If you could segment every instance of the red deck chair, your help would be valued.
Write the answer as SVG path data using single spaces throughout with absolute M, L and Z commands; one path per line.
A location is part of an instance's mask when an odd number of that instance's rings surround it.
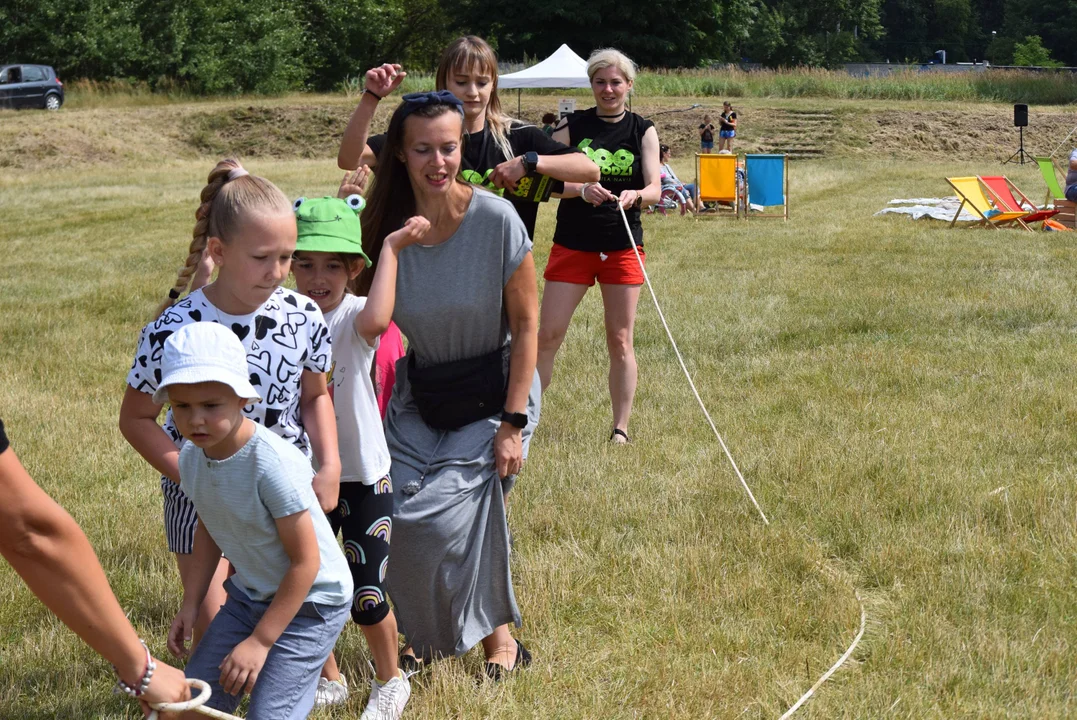
M 1006 176 L 981 176 L 980 179 L 1001 210 L 1014 212 L 1023 211 L 1029 213 L 1018 221 L 1022 226 L 1031 231 L 1029 225 L 1047 220 L 1061 211 L 1056 209 L 1038 209 Z

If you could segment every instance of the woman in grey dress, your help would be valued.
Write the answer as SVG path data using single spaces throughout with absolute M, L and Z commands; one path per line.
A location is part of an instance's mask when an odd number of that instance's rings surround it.
M 521 624 L 509 566 L 509 540 L 503 495 L 520 469 L 539 416 L 540 387 L 537 372 L 537 288 L 530 238 L 510 202 L 459 180 L 463 138 L 462 105 L 450 92 L 408 94 L 393 114 L 378 164 L 379 172 L 363 217 L 364 248 L 375 266 L 390 249 L 382 240 L 414 214 L 427 218 L 431 227 L 421 242 L 399 250 L 394 319 L 409 341 L 408 355 L 398 363 L 397 380 L 384 424 L 391 457 L 395 515 L 392 521 L 392 552 L 386 581 L 411 652 L 422 659 L 463 654 L 481 641 L 487 661 L 486 673 L 496 679 L 531 660 L 525 648 L 511 637 L 508 623 Z

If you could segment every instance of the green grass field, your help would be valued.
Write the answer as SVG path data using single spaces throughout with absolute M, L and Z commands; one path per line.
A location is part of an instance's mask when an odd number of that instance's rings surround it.
M 841 655 L 859 628 L 858 591 L 864 600 L 869 627 L 853 657 L 797 715 L 816 717 L 1063 717 L 1075 713 L 1077 453 L 1073 360 L 1077 346 L 1077 254 L 1071 234 L 947 230 L 942 223 L 871 217 L 889 198 L 950 195 L 943 176 L 996 171 L 996 160 L 963 154 L 963 160 L 829 159 L 793 164 L 790 222 L 646 218 L 649 273 L 698 387 L 772 524 L 764 527 L 742 491 L 690 394 L 649 298 L 643 297 L 636 329 L 640 379 L 630 447 L 607 445 L 609 413 L 600 297 L 591 292 L 581 306 L 559 359 L 527 468 L 513 495 L 514 574 L 534 667 L 498 687 L 475 684 L 481 656 L 440 663 L 417 684 L 405 718 L 777 718 Z M 213 158 L 138 166 L 104 164 L 0 173 L 0 413 L 28 470 L 85 528 L 124 607 L 155 653 L 165 656 L 165 633 L 181 598 L 178 576 L 165 547 L 157 478 L 116 430 L 118 407 L 138 330 L 170 283 L 187 247 L 197 196 Z M 111 694 L 111 670 L 46 611 L 5 564 L 0 567 L 0 718 L 135 718 L 134 704 Z M 276 181 L 290 196 L 330 194 L 339 178 L 332 159 L 255 160 L 248 167 Z M 347 627 L 337 652 L 356 692 L 346 708 L 314 718 L 356 718 L 365 703 L 365 649 L 357 627 Z M 1012 179 L 1038 200 L 1042 184 L 1033 168 L 1006 167 Z M 536 260 L 544 267 L 554 226 L 548 207 L 537 231 Z

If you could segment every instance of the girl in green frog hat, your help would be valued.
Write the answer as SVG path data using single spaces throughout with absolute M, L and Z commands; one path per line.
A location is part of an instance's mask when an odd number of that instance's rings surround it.
M 345 554 L 355 587 L 351 611 L 353 620 L 361 627 L 375 662 L 376 676 L 371 682 L 371 695 L 361 720 L 398 720 L 412 692 L 407 677 L 398 669 L 398 625 L 386 599 L 385 582 L 393 518 L 392 482 L 389 473 L 391 464 L 370 372 L 380 337 L 389 326 L 395 303 L 398 252 L 424 237 L 430 222 L 415 216 L 386 238 L 367 298 L 348 293 L 346 288 L 371 261 L 362 249 L 362 235 L 359 215 L 366 203 L 359 193 L 365 172 L 346 175 L 339 198 L 297 199 L 295 206 L 298 234 L 292 268 L 298 292 L 312 299 L 324 314 L 332 339 L 332 362 L 328 382 L 337 422 L 341 468 L 340 501 L 336 509 L 327 514 L 334 532 L 342 531 Z M 336 704 L 347 700 L 347 684 L 330 655 L 315 700 L 320 705 Z

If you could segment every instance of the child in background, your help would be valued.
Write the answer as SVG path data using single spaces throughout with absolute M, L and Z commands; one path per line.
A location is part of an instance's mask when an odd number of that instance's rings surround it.
M 250 380 L 264 400 L 246 406 L 245 415 L 291 443 L 307 457 L 313 453 L 321 463 L 312 485 L 324 511 L 337 507 L 340 465 L 332 403 L 325 383 L 331 355 L 329 332 L 320 310 L 312 301 L 279 286 L 287 277 L 297 235 L 292 203 L 269 181 L 248 174 L 234 159 L 217 163 L 203 191 L 187 259 L 155 320 L 143 329 L 127 382 L 118 424 L 125 438 L 161 475 L 168 549 L 175 554 L 181 577 L 186 584 L 192 571 L 192 549 L 197 522 L 196 510 L 179 485 L 178 458 L 185 441 L 169 410 L 162 427 L 157 422 L 163 399 L 155 396 L 162 374 L 161 362 L 164 344 L 172 334 L 191 323 L 210 322 L 229 327 L 246 349 Z M 228 564 L 222 561 L 193 631 L 195 644 L 225 598 L 223 584 Z M 217 280 L 177 301 L 206 251 L 218 268 Z
M 251 382 L 246 349 L 232 330 L 218 323 L 195 322 L 170 335 L 162 347 L 161 377 L 152 399 L 160 405 L 169 400 L 177 429 L 188 441 L 178 456 L 180 484 L 199 516 L 190 571 L 184 579 L 184 602 L 169 631 L 168 645 L 173 654 L 182 655 L 224 551 L 236 572 L 224 582 L 228 597 L 186 666 L 185 676 L 206 681 L 213 691 L 208 706 L 227 713 L 235 712 L 244 693 L 251 695 L 248 718 L 305 719 L 313 706 L 319 672 L 344 625 L 353 588 L 347 564 L 312 489 L 313 470 L 307 457 L 290 443 L 244 416 L 245 406 L 258 404 L 262 398 Z M 192 711 L 185 718 L 203 717 Z
M 702 154 L 710 154 L 714 146 L 714 131 L 715 129 L 709 114 L 703 115 L 703 122 L 699 127 L 700 142 Z
M 730 102 L 727 101 L 723 103 L 723 111 L 720 116 L 719 145 L 719 152 L 724 151 L 728 153 L 732 152 L 731 144 L 733 139 L 736 135 L 737 119 L 737 114 L 733 109 Z
M 333 360 L 329 387 L 333 398 L 341 450 L 340 505 L 328 515 L 334 534 L 342 529 L 346 555 L 356 591 L 351 610 L 353 621 L 361 627 L 375 662 L 376 677 L 371 680 L 370 698 L 360 720 L 399 720 L 411 694 L 410 684 L 398 666 L 398 628 L 387 600 L 384 581 L 388 563 L 393 512 L 392 484 L 389 475 L 391 463 L 375 393 L 369 375 L 380 337 L 389 326 L 395 304 L 397 252 L 422 238 L 430 223 L 418 216 L 387 237 L 367 298 L 347 293 L 348 286 L 370 262 L 363 250 L 359 216 L 366 202 L 349 190 L 361 191 L 365 168 L 343 181 L 339 198 L 301 199 L 296 203 L 298 238 L 292 269 L 299 292 L 313 299 L 324 313 L 333 341 Z M 347 683 L 331 655 L 322 673 L 316 702 L 320 705 L 337 704 L 347 699 Z
M 552 135 L 554 128 L 557 123 L 558 119 L 557 115 L 553 113 L 545 113 L 542 117 L 542 122 L 543 124 L 542 131 L 548 136 Z

